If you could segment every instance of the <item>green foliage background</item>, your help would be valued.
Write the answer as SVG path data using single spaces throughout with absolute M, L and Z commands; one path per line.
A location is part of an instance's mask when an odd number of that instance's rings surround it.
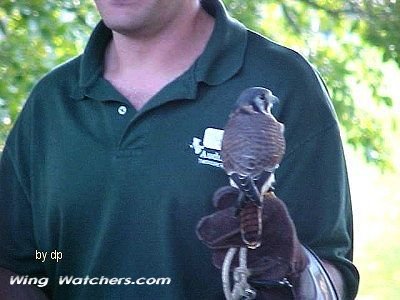
M 77 0 L 71 1 L 41 0 L 0 0 L 0 146 L 4 141 L 6 136 L 17 116 L 33 84 L 52 68 L 81 52 L 92 27 L 96 24 L 98 17 L 91 1 L 81 1 Z
M 373 226 L 384 221 L 390 211 L 395 219 L 400 216 L 395 199 L 398 194 L 394 192 L 393 186 L 398 186 L 393 178 L 399 175 L 395 157 L 399 157 L 398 147 L 400 111 L 400 99 L 396 90 L 400 77 L 400 3 L 395 0 L 246 0 L 224 0 L 231 14 L 251 28 L 280 43 L 299 51 L 317 68 L 326 82 L 334 103 L 341 125 L 348 152 L 351 158 L 350 175 L 354 177 L 356 199 L 371 198 L 375 190 L 367 190 L 372 183 L 388 189 L 380 210 L 365 211 L 365 203 L 355 202 L 355 208 L 362 211 L 355 223 L 365 227 L 369 217 L 374 220 Z M 91 30 L 99 18 L 92 1 L 22 0 L 1 0 L 0 5 L 0 149 L 28 94 L 34 83 L 50 69 L 81 52 Z M 400 247 L 391 237 L 400 231 L 388 231 L 381 224 L 381 229 L 374 239 L 360 239 L 360 248 L 356 248 L 356 255 L 362 275 L 360 299 L 400 299 L 400 263 L 394 251 Z M 373 245 L 380 239 L 385 242 L 385 254 L 382 259 L 377 259 L 380 253 Z M 368 184 L 361 180 L 360 172 L 369 176 Z M 373 263 L 380 265 L 371 271 Z M 367 160 L 373 167 L 364 165 Z M 358 160 L 363 156 L 364 163 Z M 379 174 L 376 167 L 383 172 Z

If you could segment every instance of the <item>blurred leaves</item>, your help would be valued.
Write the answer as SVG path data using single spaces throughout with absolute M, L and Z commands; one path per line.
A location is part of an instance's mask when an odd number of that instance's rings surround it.
M 352 5 L 357 8 L 357 10 L 361 12 L 359 15 L 360 19 L 358 26 L 359 31 L 362 36 L 367 42 L 380 48 L 383 50 L 383 60 L 386 61 L 393 59 L 399 66 L 400 64 L 400 15 L 400 5 L 399 1 L 393 0 L 367 1 L 363 0 L 353 1 Z
M 53 67 L 76 55 L 81 51 L 88 36 L 97 19 L 97 13 L 90 1 L 78 1 L 33 0 L 29 1 L 25 0 L 1 0 L 0 9 L 0 145 L 3 143 L 25 100 L 34 83 Z
M 400 4 L 395 0 L 301 0 L 295 1 L 273 0 L 224 0 L 229 12 L 249 27 L 280 43 L 297 50 L 315 66 L 324 78 L 336 108 L 346 141 L 363 152 L 365 159 L 384 169 L 390 168 L 390 152 L 384 139 L 385 124 L 391 124 L 391 128 L 398 128 L 398 122 L 389 114 L 378 116 L 377 111 L 383 108 L 391 108 L 394 103 L 393 96 L 386 93 L 384 83 L 385 75 L 382 68 L 383 62 L 394 61 L 400 68 Z M 32 85 L 51 68 L 81 52 L 88 36 L 98 17 L 92 1 L 20 0 L 2 0 L 0 10 L 0 146 L 22 106 Z
M 299 52 L 316 67 L 324 79 L 330 93 L 342 127 L 346 141 L 355 148 L 361 150 L 366 160 L 377 165 L 382 169 L 391 169 L 390 157 L 391 152 L 385 141 L 386 123 L 397 124 L 394 114 L 386 114 L 383 118 L 376 113 L 384 107 L 393 108 L 393 96 L 386 93 L 382 68 L 383 63 L 392 60 L 400 67 L 399 47 L 400 41 L 400 4 L 394 0 L 350 0 L 301 0 L 295 1 L 273 0 L 263 1 L 253 1 L 246 13 L 248 15 L 243 19 L 243 7 L 240 14 L 234 15 L 239 19 L 245 20 L 254 16 L 252 21 L 248 23 L 253 29 L 260 32 L 279 43 L 292 48 Z M 242 5 L 247 1 L 227 0 L 225 2 L 230 9 Z

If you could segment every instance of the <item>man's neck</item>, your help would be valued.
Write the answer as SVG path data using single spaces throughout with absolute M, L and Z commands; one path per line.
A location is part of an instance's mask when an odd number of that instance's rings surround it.
M 113 38 L 106 52 L 104 77 L 112 83 L 136 108 L 140 108 L 153 96 L 168 83 L 180 75 L 189 68 L 203 51 L 211 34 L 214 23 L 213 18 L 206 13 L 201 7 L 194 7 L 191 11 L 179 16 L 159 31 L 151 35 L 145 36 L 127 36 L 113 31 Z

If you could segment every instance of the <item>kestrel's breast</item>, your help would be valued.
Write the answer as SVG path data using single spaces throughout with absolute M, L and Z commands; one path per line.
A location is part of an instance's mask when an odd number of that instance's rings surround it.
M 225 128 L 222 144 L 221 154 L 224 168 L 228 174 L 234 173 L 238 173 L 242 175 L 250 175 L 254 176 L 259 174 L 265 170 L 273 170 L 280 162 L 285 151 L 284 128 L 283 124 L 279 123 L 272 115 L 258 113 L 246 114 L 238 112 L 234 112 L 231 116 Z

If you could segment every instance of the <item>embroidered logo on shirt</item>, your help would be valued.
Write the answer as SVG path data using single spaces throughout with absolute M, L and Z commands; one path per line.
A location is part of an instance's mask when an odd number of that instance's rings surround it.
M 213 128 L 207 128 L 204 133 L 203 139 L 198 138 L 194 136 L 192 142 L 189 146 L 194 150 L 194 152 L 198 158 L 198 163 L 223 168 L 222 161 L 220 156 L 221 144 L 224 130 Z

